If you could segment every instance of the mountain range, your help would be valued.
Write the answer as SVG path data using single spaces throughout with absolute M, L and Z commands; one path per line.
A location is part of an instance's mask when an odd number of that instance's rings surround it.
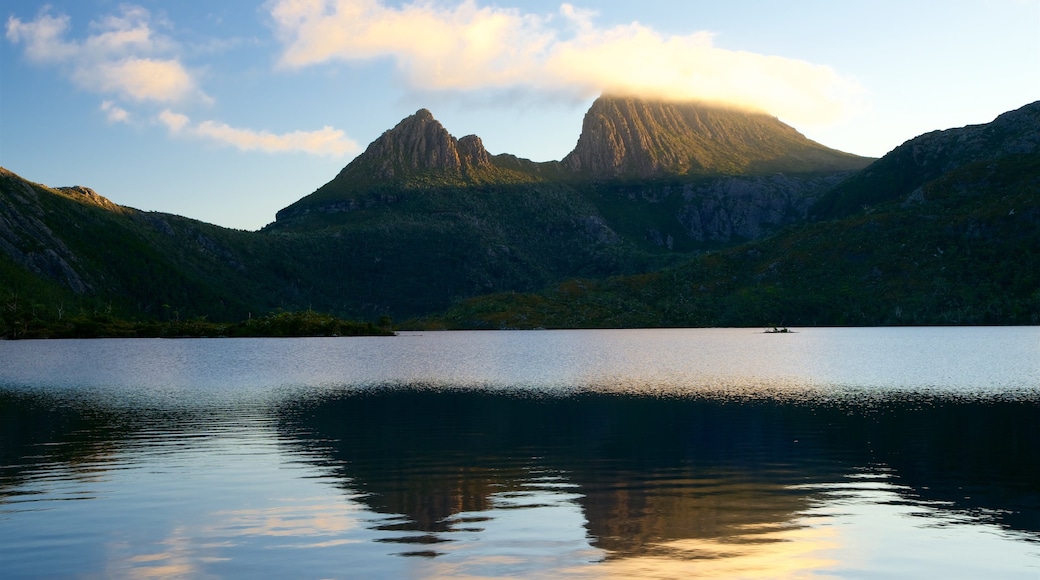
M 275 221 L 256 233 L 231 230 L 182 217 L 121 207 L 84 186 L 49 188 L 0 169 L 0 294 L 4 335 L 64 316 L 236 320 L 273 311 L 314 309 L 365 320 L 388 316 L 428 327 L 647 326 L 674 325 L 1040 323 L 1040 281 L 1037 274 L 1040 173 L 1040 102 L 1005 114 L 989 124 L 924 134 L 874 161 L 817 144 L 770 115 L 704 105 L 601 96 L 587 112 L 575 149 L 560 161 L 538 163 L 506 154 L 489 155 L 478 136 L 453 137 L 425 108 L 385 132 L 327 184 L 278 212 Z M 933 265 L 920 251 L 945 257 Z

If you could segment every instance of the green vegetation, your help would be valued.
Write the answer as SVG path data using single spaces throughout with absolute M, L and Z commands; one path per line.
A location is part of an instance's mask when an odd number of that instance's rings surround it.
M 52 188 L 28 182 L 0 167 L 0 336 L 128 336 L 341 335 L 388 326 L 369 322 L 391 317 L 423 328 L 479 328 L 949 324 L 1039 324 L 1040 316 L 1040 162 L 1034 137 L 1040 124 L 1040 102 L 985 125 L 922 135 L 854 175 L 843 172 L 798 173 L 794 170 L 823 163 L 813 155 L 824 150 L 776 121 L 689 116 L 682 127 L 647 121 L 636 137 L 656 147 L 650 159 L 633 158 L 635 171 L 606 177 L 599 166 L 567 167 L 568 161 L 536 163 L 506 155 L 489 156 L 474 136 L 455 140 L 425 111 L 388 132 L 323 188 L 281 211 L 277 221 L 258 232 L 236 231 L 176 216 L 120 207 L 85 188 Z M 772 159 L 791 169 L 772 174 L 654 174 L 709 146 L 692 126 L 708 122 L 738 163 Z M 588 162 L 610 158 L 593 139 L 580 149 Z M 865 160 L 829 153 L 827 158 L 844 167 Z M 611 129 L 626 137 L 620 115 Z
M 185 320 L 173 319 L 162 321 L 142 321 L 117 318 L 107 311 L 80 311 L 73 315 L 57 315 L 38 304 L 6 310 L 0 318 L 0 339 L 75 338 L 128 338 L 247 337 L 328 337 L 351 336 L 390 336 L 394 333 L 387 318 L 379 324 L 344 320 L 330 315 L 313 312 L 279 312 L 234 323 L 211 322 L 202 317 Z M 5 306 L 12 305 L 10 298 Z
M 415 320 L 408 325 L 424 328 L 542 328 L 705 326 L 918 325 L 947 324 L 1040 324 L 1040 197 L 1037 193 L 1040 159 L 1035 156 L 1010 156 L 998 160 L 972 163 L 924 186 L 920 201 L 883 203 L 844 219 L 793 226 L 769 238 L 698 256 L 684 265 L 642 275 L 614 277 L 603 280 L 571 280 L 541 292 L 525 294 L 502 293 L 463 300 L 444 314 Z

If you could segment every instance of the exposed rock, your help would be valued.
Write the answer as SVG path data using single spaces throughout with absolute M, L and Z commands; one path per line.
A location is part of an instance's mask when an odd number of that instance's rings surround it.
M 489 154 L 485 149 L 481 139 L 475 135 L 467 135 L 458 140 L 457 145 L 458 155 L 462 166 L 468 168 L 490 168 L 492 164 Z
M 626 177 L 633 178 L 650 178 L 671 175 L 704 174 L 712 173 L 734 175 L 775 171 L 826 171 L 860 169 L 872 160 L 829 149 L 808 139 L 789 126 L 768 115 L 687 102 L 650 101 L 631 98 L 601 97 L 594 102 L 584 119 L 581 135 L 575 149 L 560 162 L 568 171 L 600 178 Z
M 345 166 L 335 178 L 312 194 L 277 212 L 275 225 L 316 212 L 323 213 L 343 213 L 380 203 L 392 203 L 398 200 L 395 195 L 372 197 L 370 187 L 383 191 L 388 186 L 404 188 L 459 184 L 484 181 L 483 176 L 495 166 L 479 137 L 475 135 L 468 135 L 456 140 L 427 109 L 420 109 L 372 142 L 365 151 Z
M 684 186 L 682 192 L 685 203 L 676 218 L 683 226 L 688 236 L 699 242 L 730 242 L 760 238 L 779 227 L 804 219 L 817 196 L 842 178 L 840 174 L 809 179 L 790 177 L 778 174 L 766 177 L 726 177 Z
M 405 119 L 372 143 L 361 156 L 352 163 L 360 164 L 367 161 L 375 166 L 375 176 L 388 179 L 412 170 L 421 169 L 436 169 L 459 170 L 461 166 L 453 139 L 440 123 L 436 121 L 428 110 L 420 109 L 417 113 Z
M 58 187 L 57 190 L 62 192 L 75 199 L 98 206 L 104 209 L 115 212 L 120 212 L 125 209 L 112 202 L 92 189 L 87 187 L 77 185 L 68 187 Z
M 901 205 L 904 208 L 909 207 L 916 204 L 922 204 L 926 202 L 926 199 L 922 188 L 918 187 L 907 197 Z
M 59 253 L 50 247 L 40 252 L 30 252 L 26 257 L 30 269 L 39 274 L 57 281 L 78 294 L 84 294 L 91 290 L 91 286 L 87 284 L 79 274 Z
M 415 173 L 431 171 L 460 172 L 467 168 L 491 166 L 490 158 L 478 136 L 472 135 L 459 140 L 452 136 L 433 116 L 428 109 L 421 109 L 414 114 L 404 119 L 393 128 L 385 132 L 368 147 L 365 152 L 349 164 L 340 175 L 351 174 L 353 168 L 370 172 L 370 176 L 385 179 L 401 178 Z
M 171 237 L 175 236 L 175 232 L 167 220 L 163 218 L 163 214 L 149 212 L 145 213 L 143 212 L 136 215 L 138 218 L 165 235 Z

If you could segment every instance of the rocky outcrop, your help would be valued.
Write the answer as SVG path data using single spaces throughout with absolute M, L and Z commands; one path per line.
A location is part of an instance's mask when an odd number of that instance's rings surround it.
M 490 156 L 484 147 L 481 139 L 475 135 L 468 135 L 459 139 L 457 143 L 457 153 L 461 167 L 472 167 L 485 169 L 490 168 L 492 164 Z
M 78 201 L 100 207 L 109 211 L 120 213 L 126 209 L 114 203 L 90 188 L 77 185 L 69 187 L 58 187 L 57 190 Z
M 650 101 L 632 98 L 601 97 L 595 101 L 585 117 L 576 148 L 561 161 L 563 167 L 573 173 L 598 178 L 652 178 L 673 175 L 706 174 L 737 175 L 753 173 L 830 171 L 860 169 L 872 160 L 827 148 L 806 138 L 791 127 L 768 115 L 689 102 Z
M 683 186 L 682 195 L 684 203 L 676 217 L 688 237 L 698 242 L 729 243 L 759 238 L 779 228 L 805 219 L 808 211 L 820 193 L 839 182 L 845 176 L 838 174 L 813 178 L 797 178 L 776 174 L 771 176 L 725 177 Z
M 457 140 L 433 116 L 429 110 L 421 109 L 414 114 L 404 119 L 369 145 L 365 152 L 343 169 L 342 175 L 389 180 L 404 178 L 412 174 L 434 171 L 461 173 L 471 169 L 489 168 L 491 164 L 490 158 L 479 137 L 472 135 Z

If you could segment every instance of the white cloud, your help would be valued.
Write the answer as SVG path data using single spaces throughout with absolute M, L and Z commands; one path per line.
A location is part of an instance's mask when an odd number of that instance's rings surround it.
M 470 0 L 451 10 L 442 10 L 428 4 L 413 4 L 399 10 L 385 7 L 375 0 L 357 0 L 335 3 L 322 0 L 279 0 L 269 4 L 279 36 L 286 45 L 279 64 L 286 67 L 300 67 L 332 60 L 360 60 L 386 56 L 395 56 L 401 69 L 416 83 L 425 88 L 460 89 L 519 85 L 525 76 L 538 70 L 533 66 L 552 38 L 541 17 L 521 14 L 518 10 L 479 8 Z
M 190 122 L 190 118 L 182 114 L 175 113 L 168 110 L 163 110 L 158 116 L 158 120 L 164 125 L 173 133 L 178 133 Z
M 75 57 L 76 47 L 60 40 L 69 28 L 69 18 L 63 15 L 56 17 L 44 12 L 34 21 L 26 23 L 12 16 L 8 18 L 6 33 L 7 39 L 14 43 L 26 43 L 25 54 L 30 61 L 38 63 L 54 63 L 63 61 Z
M 593 12 L 562 4 L 559 17 L 529 14 L 517 9 L 479 7 L 474 0 L 466 0 L 448 9 L 422 0 L 395 9 L 378 0 L 270 0 L 267 5 L 283 50 L 278 64 L 285 68 L 297 68 L 335 61 L 358 61 L 390 56 L 411 86 L 422 90 L 531 89 L 557 95 L 562 91 L 585 97 L 607 92 L 671 99 L 714 101 L 765 110 L 789 120 L 807 123 L 825 123 L 838 119 L 854 107 L 862 91 L 858 84 L 827 67 L 798 60 L 716 48 L 711 35 L 702 31 L 683 35 L 668 35 L 638 23 L 608 28 L 595 27 Z
M 89 22 L 89 35 L 81 39 L 70 39 L 71 24 L 69 16 L 52 14 L 46 5 L 34 20 L 25 21 L 11 15 L 7 21 L 6 36 L 11 43 L 24 46 L 26 59 L 35 64 L 58 67 L 75 85 L 85 90 L 141 105 L 163 106 L 190 101 L 208 103 L 213 101 L 200 90 L 193 74 L 176 58 L 181 49 L 174 41 L 153 30 L 151 14 L 140 6 L 121 5 L 118 12 Z M 314 155 L 340 156 L 358 151 L 358 145 L 341 131 L 327 126 L 315 131 L 294 131 L 281 134 L 237 128 L 214 121 L 195 123 L 186 115 L 164 109 L 153 117 L 172 134 L 231 146 L 243 151 L 282 152 L 301 152 Z M 110 123 L 129 123 L 131 113 L 112 99 L 105 99 L 100 106 Z M 213 44 L 208 50 L 221 48 Z
M 126 110 L 116 105 L 111 101 L 106 100 L 101 103 L 101 110 L 105 112 L 108 120 L 114 123 L 124 123 L 129 122 L 130 115 Z
M 100 63 L 91 69 L 77 71 L 74 78 L 80 86 L 98 92 L 118 94 L 136 101 L 146 101 L 167 102 L 183 100 L 194 91 L 195 85 L 191 76 L 180 63 L 174 60 L 159 60 L 143 58 L 127 58 L 121 61 Z
M 182 101 L 189 98 L 209 100 L 198 88 L 195 78 L 172 53 L 176 47 L 175 43 L 151 30 L 149 13 L 143 8 L 124 4 L 118 13 L 90 23 L 92 33 L 81 41 L 67 38 L 72 25 L 67 15 L 52 16 L 46 6 L 34 20 L 25 22 L 13 16 L 7 20 L 6 38 L 16 44 L 24 44 L 26 57 L 32 63 L 59 66 L 77 86 L 88 91 L 141 101 L 166 103 Z
M 315 131 L 295 131 L 281 134 L 237 128 L 221 123 L 207 120 L 193 125 L 189 117 L 165 109 L 158 117 L 159 122 L 168 128 L 172 134 L 189 136 L 225 145 L 229 145 L 243 151 L 260 151 L 268 153 L 299 152 L 316 155 L 341 156 L 358 151 L 358 144 L 345 136 L 344 132 L 327 126 Z

